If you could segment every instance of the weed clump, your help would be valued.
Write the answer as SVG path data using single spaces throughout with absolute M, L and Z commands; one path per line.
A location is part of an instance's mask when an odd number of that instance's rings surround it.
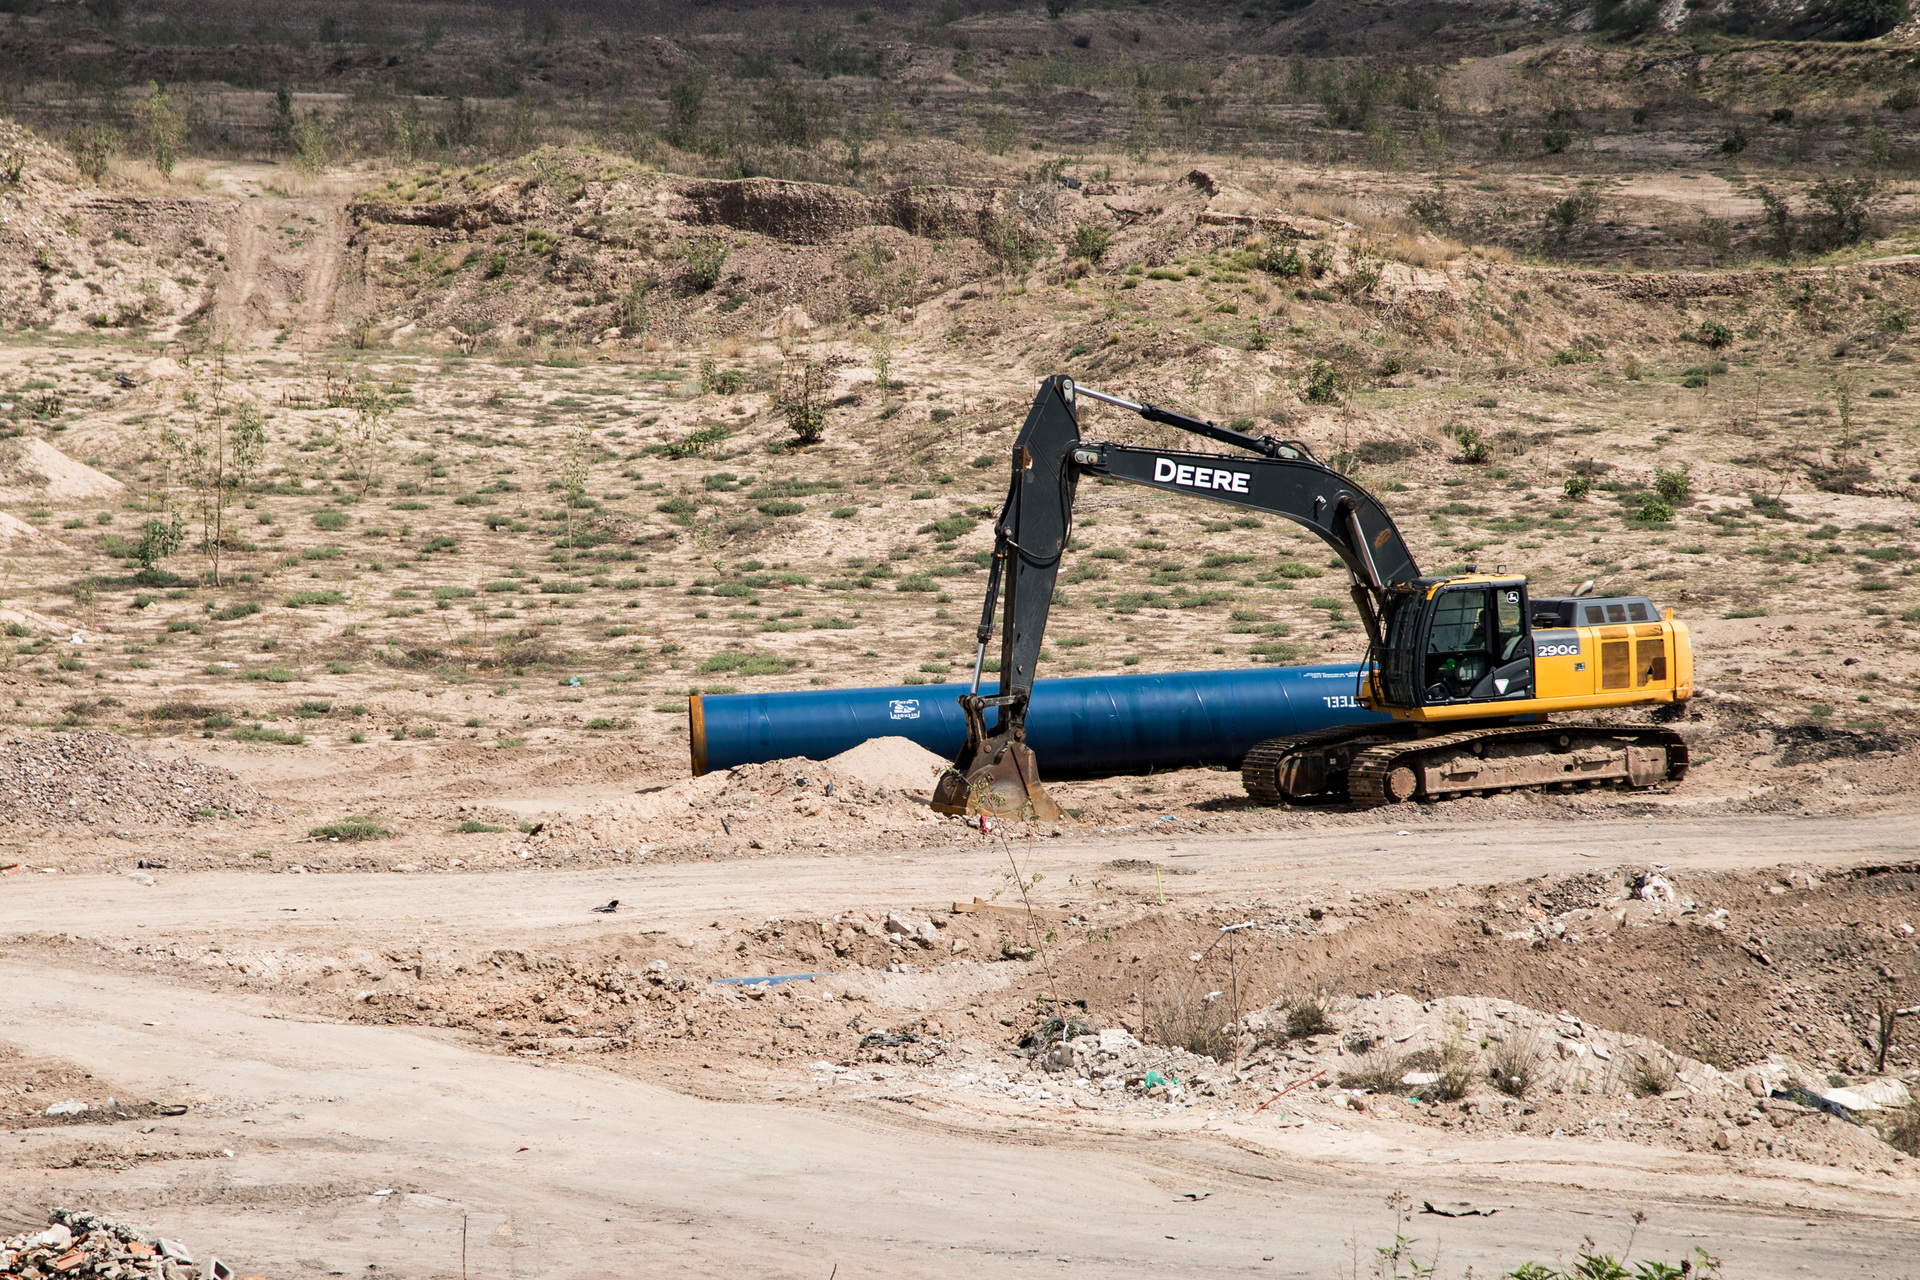
M 1211 999 L 1196 979 L 1167 977 L 1148 992 L 1144 1006 L 1143 1039 L 1169 1047 L 1182 1048 L 1193 1054 L 1223 1061 L 1231 1059 L 1234 1052 L 1234 1033 L 1225 1010 L 1219 1007 L 1217 999 Z
M 1489 1075 L 1495 1087 L 1501 1092 L 1515 1098 L 1524 1098 L 1538 1082 L 1541 1058 L 1538 1042 L 1533 1036 L 1515 1035 L 1494 1050 L 1489 1063 Z
M 310 838 L 346 842 L 388 838 L 393 835 L 392 830 L 371 818 L 355 816 L 312 828 L 308 833 Z
M 1677 1077 L 1675 1066 L 1668 1056 L 1656 1050 L 1650 1051 L 1644 1050 L 1636 1053 L 1627 1070 L 1627 1083 L 1636 1096 L 1644 1098 L 1659 1096 L 1673 1087 Z

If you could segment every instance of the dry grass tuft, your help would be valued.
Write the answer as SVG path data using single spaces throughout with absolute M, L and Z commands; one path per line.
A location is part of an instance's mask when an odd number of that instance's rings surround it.
M 1641 1097 L 1653 1097 L 1664 1093 L 1673 1087 L 1677 1077 L 1677 1071 L 1671 1056 L 1658 1049 L 1637 1051 L 1626 1071 L 1626 1082 L 1635 1095 Z
M 1176 1047 L 1220 1061 L 1229 1061 L 1234 1055 L 1234 1030 L 1229 1024 L 1231 1016 L 1220 999 L 1209 1000 L 1207 988 L 1198 979 L 1168 976 L 1160 979 L 1145 995 L 1142 1039 L 1169 1047 Z
M 1909 1100 L 1908 1105 L 1897 1112 L 1882 1127 L 1882 1135 L 1885 1141 L 1897 1150 L 1911 1156 L 1920 1156 L 1920 1095 Z
M 1513 1036 L 1498 1046 L 1490 1057 L 1489 1074 L 1496 1088 L 1511 1097 L 1524 1098 L 1538 1082 L 1542 1054 L 1538 1039 L 1530 1034 Z

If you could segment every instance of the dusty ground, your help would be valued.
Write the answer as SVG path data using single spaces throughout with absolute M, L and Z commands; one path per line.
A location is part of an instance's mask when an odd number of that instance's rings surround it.
M 34 875 L 7 881 L 5 1038 L 31 1051 L 5 1061 L 17 1205 L 80 1199 L 167 1221 L 252 1270 L 454 1274 L 463 1217 L 473 1266 L 544 1274 L 578 1269 L 553 1251 L 562 1236 L 612 1270 L 630 1249 L 653 1270 L 950 1274 L 955 1264 L 1018 1275 L 1071 1262 L 1116 1271 L 1322 1275 L 1392 1235 L 1387 1194 L 1500 1210 L 1494 1223 L 1420 1215 L 1407 1233 L 1478 1275 L 1562 1250 L 1584 1233 L 1617 1250 L 1643 1209 L 1642 1257 L 1706 1245 L 1736 1275 L 1905 1274 L 1917 1166 L 1865 1128 L 1750 1091 L 1860 1067 L 1859 1006 L 1916 978 L 1910 826 L 1845 818 L 1598 819 L 1579 830 L 1600 851 L 1570 876 L 1564 824 L 1503 822 L 1144 845 L 1117 867 L 1112 843 L 1038 839 L 1013 848 L 1040 906 L 1076 920 L 948 911 L 1005 886 L 998 844 L 892 855 L 776 856 L 745 880 L 726 862 L 418 875 L 262 875 L 233 871 Z M 1282 1006 L 1233 1064 L 1128 1042 L 1125 1032 L 1210 988 L 1229 988 L 1248 1012 L 1311 990 L 1332 993 L 1330 1030 L 1287 1037 Z M 1461 1100 L 1441 1103 L 1346 1088 L 1383 1058 L 1368 1036 L 1402 1054 L 1466 1046 L 1475 1077 Z M 1018 1050 L 1047 1010 L 1060 1008 L 1119 1034 L 1055 1066 Z M 1501 1045 L 1532 1030 L 1542 1078 L 1520 1099 L 1493 1090 L 1482 1075 Z M 1674 905 L 1630 899 L 1611 851 L 1644 850 L 1679 890 Z M 1627 1079 L 1635 1062 L 1680 1048 L 1665 1094 L 1639 1097 Z M 888 945 L 866 928 L 890 912 L 937 935 L 933 947 Z M 833 975 L 759 991 L 714 984 L 712 977 L 826 970 Z M 130 1118 L 31 1116 L 56 1097 L 104 1107 L 111 1094 Z M 1911 1019 L 1903 1019 L 1889 1071 L 1913 1071 Z M 1229 954 L 1217 926 L 1251 920 Z M 1174 1090 L 1140 1087 L 1149 1069 L 1177 1078 Z
M 1399 1231 L 1447 1276 L 1570 1261 L 1581 1245 L 1671 1259 L 1703 1247 L 1733 1276 L 1910 1274 L 1915 1239 L 1915 1115 L 1897 1100 L 1920 1068 L 1920 915 L 1911 724 L 1920 686 L 1914 516 L 1912 196 L 1889 176 L 1865 243 L 1777 268 L 1756 258 L 1763 179 L 1810 218 L 1808 173 L 1750 172 L 1669 121 L 1596 141 L 1579 174 L 1488 148 L 1417 172 L 1368 160 L 1298 102 L 1268 119 L 1290 144 L 1245 154 L 1118 148 L 1095 93 L 1056 104 L 1035 88 L 1021 110 L 1079 113 L 1088 152 L 989 154 L 972 124 L 873 136 L 857 176 L 832 142 L 815 169 L 849 187 L 722 181 L 717 160 L 550 145 L 510 159 L 347 165 L 310 179 L 259 161 L 193 159 L 172 181 L 123 165 L 97 186 L 45 141 L 10 130 L 24 169 L 0 194 L 0 714 L 0 1232 L 75 1203 L 200 1243 L 247 1274 L 1036 1274 L 1363 1274 Z M 1384 496 L 1424 566 L 1506 563 L 1546 590 L 1644 591 L 1693 627 L 1701 693 L 1679 719 L 1696 763 L 1684 783 L 1643 793 L 1475 799 L 1366 813 L 1253 809 L 1230 771 L 1053 782 L 1072 821 L 980 832 L 852 769 L 791 760 L 688 781 L 687 693 L 955 681 L 966 662 L 1008 443 L 1039 378 L 1053 372 L 1303 440 Z M 1357 658 L 1360 634 L 1325 550 L 1272 521 L 1102 486 L 1085 493 L 1046 675 Z M 1475 130 L 1560 64 L 1537 51 L 1467 60 L 1448 92 L 1483 95 Z M 191 475 L 244 404 L 260 412 L 264 454 L 213 506 Z M 1010 51 L 987 44 L 915 62 L 937 109 L 959 111 Z M 773 397 L 799 357 L 827 371 L 825 441 L 798 448 Z M 142 526 L 179 513 L 185 544 L 141 571 Z M 1578 234 L 1542 248 L 1544 210 L 1591 194 Z M 1089 434 L 1156 438 L 1102 409 Z M 1829 107 L 1864 92 L 1837 58 Z M 1065 248 L 1089 224 L 1112 234 L 1090 257 Z M 1724 255 L 1696 234 L 1712 218 L 1734 225 Z M 1288 244 L 1322 269 L 1284 275 Z M 1676 510 L 1648 515 L 1664 475 Z

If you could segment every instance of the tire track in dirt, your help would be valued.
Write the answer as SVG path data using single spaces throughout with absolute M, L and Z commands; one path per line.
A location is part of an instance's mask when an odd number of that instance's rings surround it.
M 249 200 L 236 213 L 227 262 L 216 293 L 214 320 L 219 330 L 237 339 L 269 330 L 286 330 L 299 337 L 322 341 L 336 313 L 341 261 L 345 255 L 348 231 L 345 197 L 313 197 L 287 200 Z M 284 248 L 276 243 L 274 227 L 302 220 L 315 229 Z
M 318 214 L 321 226 L 310 242 L 300 295 L 301 307 L 297 325 L 302 336 L 317 339 L 324 338 L 324 328 L 334 316 L 341 261 L 345 254 L 348 222 L 344 200 L 306 202 L 310 207 L 309 216 Z

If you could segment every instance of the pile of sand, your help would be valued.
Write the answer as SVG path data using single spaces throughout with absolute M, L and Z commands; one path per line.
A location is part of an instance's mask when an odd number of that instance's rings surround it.
M 125 492 L 125 486 L 114 478 L 70 458 L 43 440 L 35 437 L 22 437 L 0 443 L 0 501 L 42 501 L 81 502 L 97 500 L 116 500 Z
M 931 794 L 940 775 L 952 763 L 909 739 L 897 736 L 873 738 L 831 758 L 824 763 L 838 774 L 858 779 L 874 790 L 899 791 Z
M 704 843 L 718 847 L 783 848 L 795 844 L 831 843 L 856 835 L 864 839 L 921 832 L 940 820 L 926 807 L 935 777 L 948 763 L 903 737 L 875 739 L 825 762 L 796 758 L 740 766 L 647 791 L 557 824 L 533 839 L 534 845 L 626 849 Z

